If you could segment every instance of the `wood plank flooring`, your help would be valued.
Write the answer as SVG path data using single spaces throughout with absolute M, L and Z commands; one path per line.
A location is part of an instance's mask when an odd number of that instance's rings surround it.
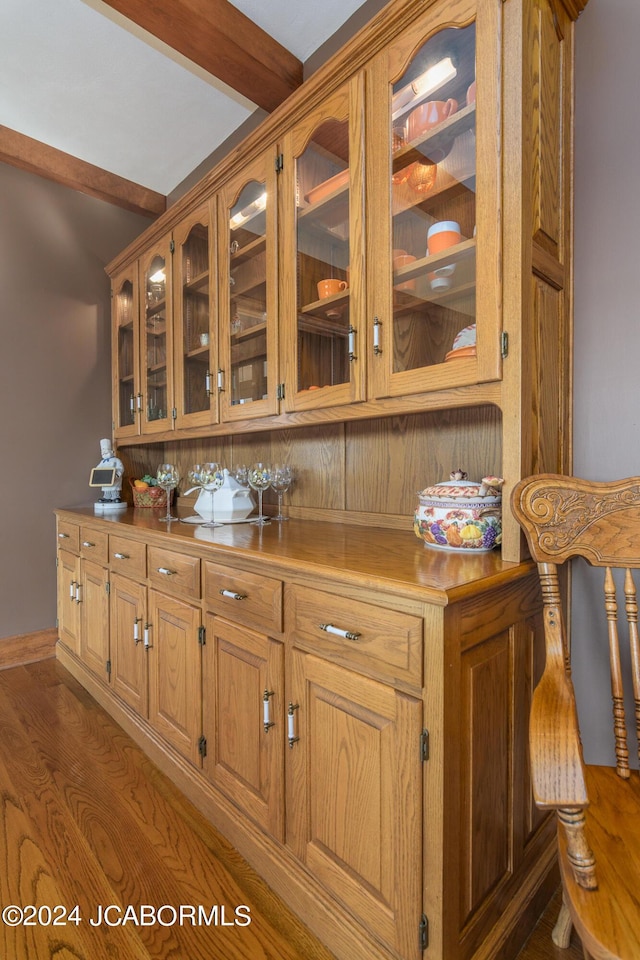
M 16 905 L 0 919 L 0 959 L 5 960 L 313 960 L 333 960 L 330 954 L 114 722 L 55 659 L 0 671 L 0 910 Z M 558 911 L 554 904 L 517 960 L 581 960 L 579 946 L 561 952 L 550 942 L 550 930 Z M 11 926 L 20 914 L 23 922 Z

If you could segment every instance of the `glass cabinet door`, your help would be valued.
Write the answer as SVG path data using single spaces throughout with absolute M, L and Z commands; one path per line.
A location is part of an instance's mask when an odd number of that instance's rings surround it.
M 171 302 L 171 263 L 170 238 L 165 238 L 140 261 L 141 288 L 140 293 L 142 322 L 141 327 L 142 407 L 142 433 L 162 432 L 173 427 L 172 345 L 171 326 L 172 321 Z
M 220 367 L 217 378 L 222 418 L 228 421 L 262 416 L 277 412 L 278 369 L 277 364 L 277 289 L 275 151 L 258 161 L 227 185 L 220 195 L 219 245 L 220 249 Z
M 112 282 L 112 329 L 113 333 L 112 348 L 114 376 L 113 391 L 113 422 L 114 436 L 118 438 L 137 435 L 140 431 L 141 396 L 140 390 L 139 340 L 138 277 L 137 262 L 115 277 Z
M 372 271 L 373 309 L 371 342 L 373 394 L 383 396 L 494 379 L 500 375 L 498 269 L 499 217 L 497 187 L 497 104 L 491 102 L 497 75 L 496 31 L 492 38 L 472 1 L 458 6 L 458 24 L 438 27 L 438 6 L 377 62 L 378 100 L 385 109 L 384 123 L 378 123 L 378 159 L 385 165 L 376 169 L 374 157 L 369 173 L 377 183 L 384 183 L 388 215 L 379 219 L 386 225 L 372 244 L 380 271 Z M 476 88 L 483 113 L 476 112 Z
M 215 236 L 210 205 L 205 205 L 174 230 L 175 354 L 176 407 L 176 427 L 195 426 L 215 422 L 217 406 L 215 347 L 211 318 L 215 314 L 214 253 L 212 240 Z
M 282 273 L 283 337 L 281 348 L 285 372 L 285 407 L 287 411 L 352 402 L 363 397 L 364 381 L 363 345 L 359 342 L 363 329 L 363 283 L 362 80 L 359 76 L 328 99 L 286 137 L 283 163 L 284 264 Z

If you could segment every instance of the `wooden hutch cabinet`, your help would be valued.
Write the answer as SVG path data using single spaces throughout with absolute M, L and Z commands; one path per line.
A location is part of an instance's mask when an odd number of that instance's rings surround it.
M 587 0 L 395 0 L 108 267 L 113 289 L 113 431 L 129 477 L 155 471 L 161 461 L 176 461 L 183 479 L 196 461 L 289 461 L 296 477 L 286 502 L 290 523 L 216 527 L 161 523 L 152 511 L 130 509 L 113 518 L 82 509 L 58 511 L 60 658 L 341 960 L 511 960 L 557 883 L 554 822 L 533 805 L 528 774 L 527 713 L 544 658 L 538 578 L 506 505 L 500 550 L 458 553 L 426 547 L 411 532 L 416 492 L 461 466 L 475 479 L 493 473 L 505 477 L 504 504 L 518 479 L 535 471 L 571 471 L 571 216 L 573 27 Z M 102 545 L 100 557 L 91 556 L 84 540 Z

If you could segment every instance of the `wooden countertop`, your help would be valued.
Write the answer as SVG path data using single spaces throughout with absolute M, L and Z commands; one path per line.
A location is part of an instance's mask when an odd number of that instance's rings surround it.
M 292 519 L 284 523 L 272 522 L 261 527 L 248 523 L 232 524 L 211 528 L 175 521 L 168 526 L 158 518 L 163 514 L 153 509 L 128 509 L 117 514 L 98 514 L 89 506 L 55 510 L 57 516 L 108 526 L 111 531 L 171 548 L 197 550 L 198 555 L 205 558 L 211 549 L 211 559 L 230 562 L 241 559 L 269 575 L 333 576 L 342 583 L 390 590 L 444 606 L 454 601 L 495 588 L 501 584 L 530 574 L 535 568 L 532 562 L 517 563 L 502 561 L 499 550 L 469 555 L 428 548 L 410 529 L 401 531 L 355 525 Z

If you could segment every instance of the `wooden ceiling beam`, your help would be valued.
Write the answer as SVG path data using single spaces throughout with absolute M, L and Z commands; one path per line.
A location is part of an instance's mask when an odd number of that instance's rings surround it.
M 106 4 L 266 111 L 271 112 L 303 82 L 302 62 L 226 0 L 153 0 L 103 0 Z
M 0 124 L 0 161 L 35 174 L 136 213 L 155 218 L 167 209 L 165 196 L 100 168 L 10 129 Z

